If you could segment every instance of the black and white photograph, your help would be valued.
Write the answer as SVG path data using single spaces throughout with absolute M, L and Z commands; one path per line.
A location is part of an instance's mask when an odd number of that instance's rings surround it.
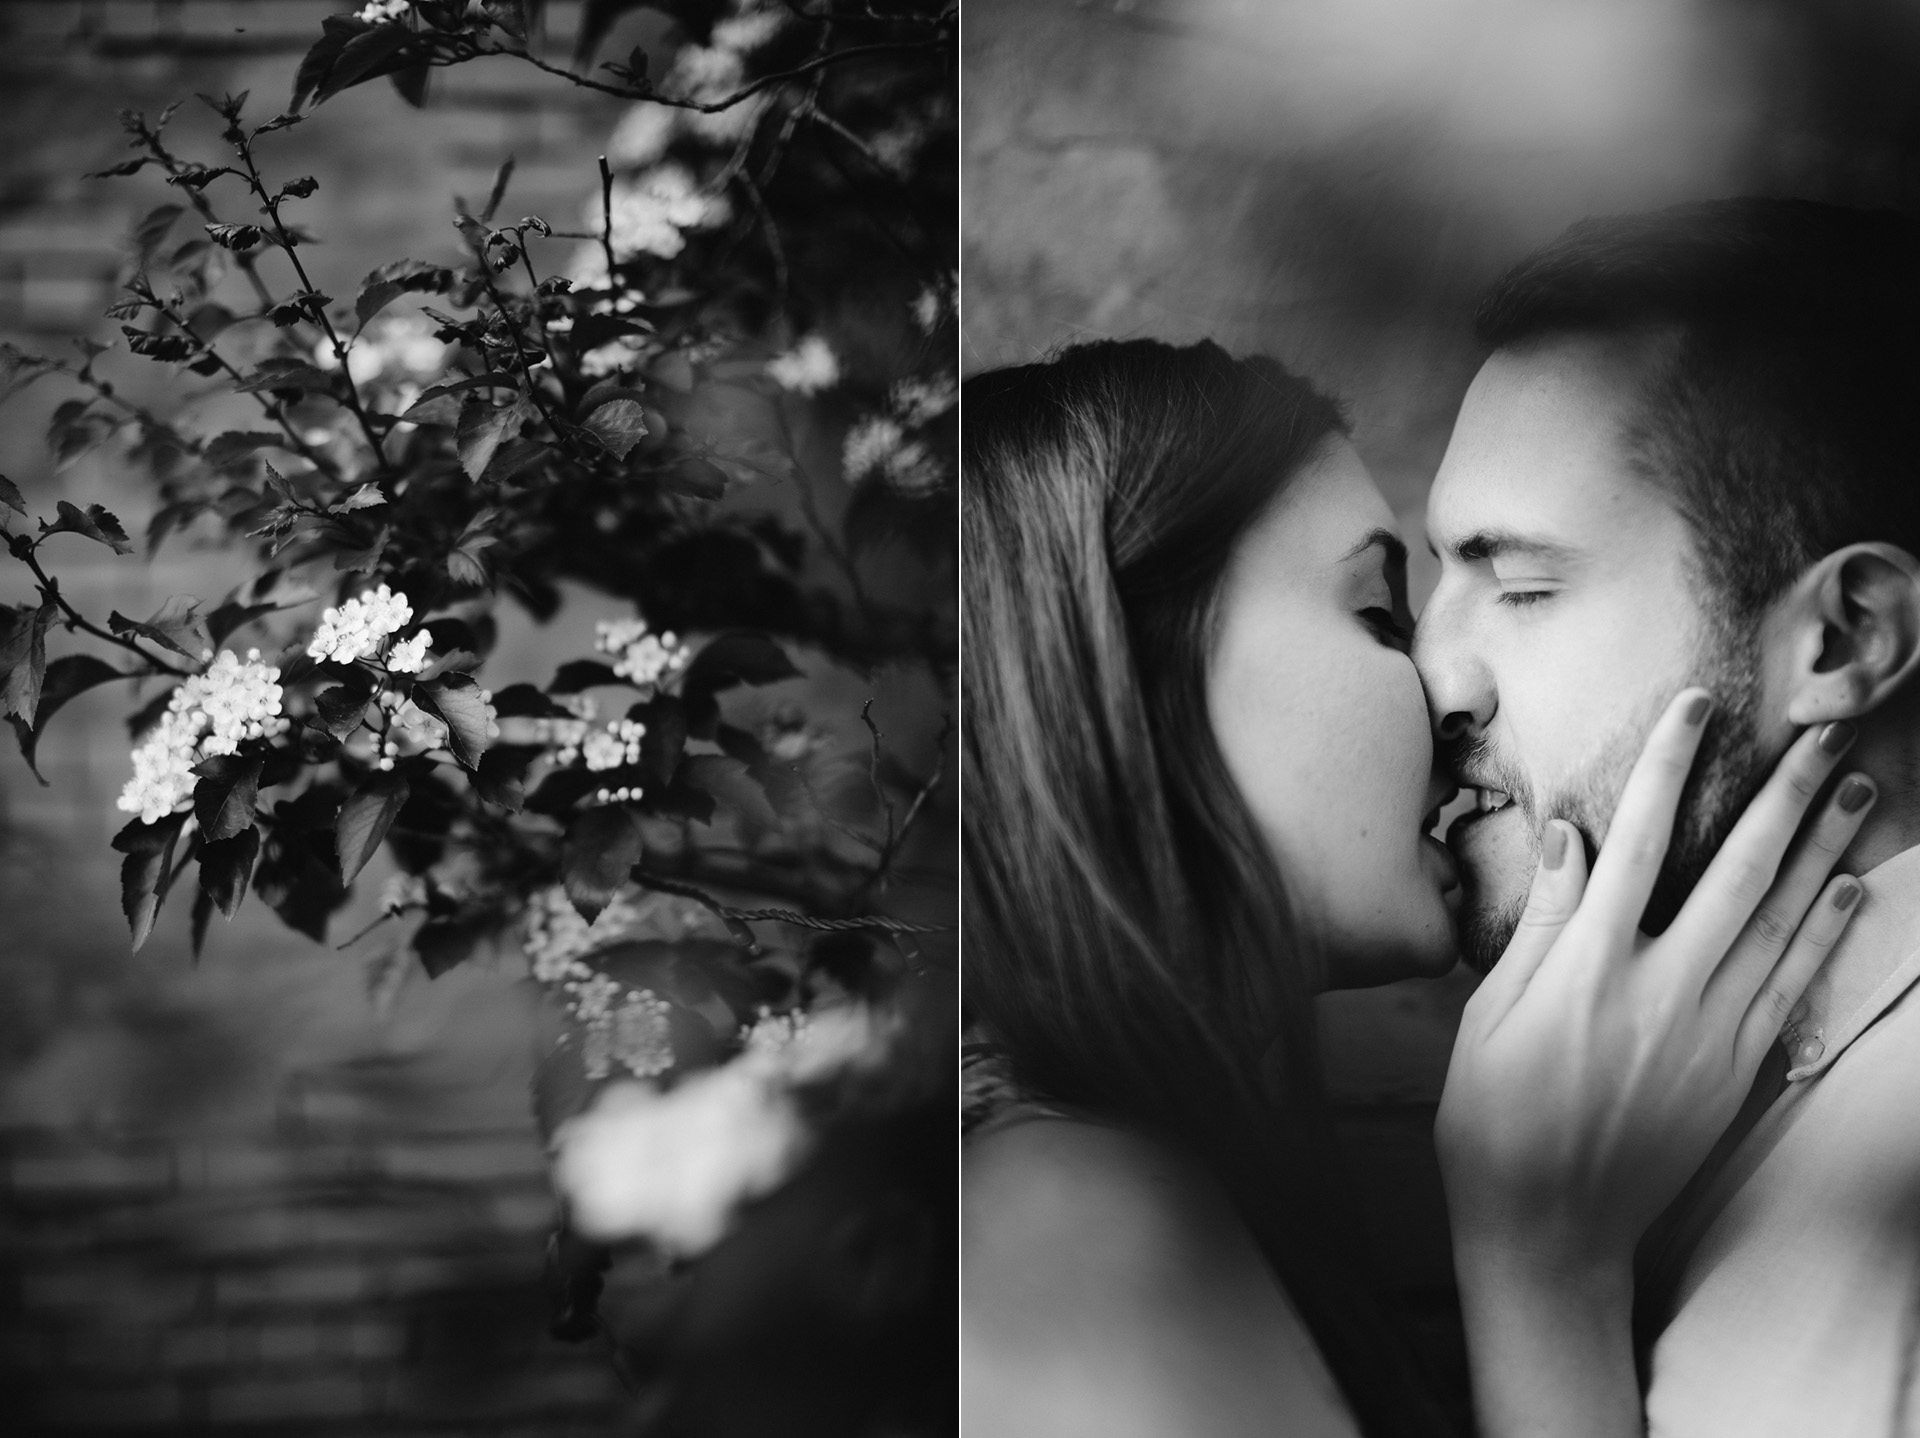
M 1240 0 L 967 0 L 962 37 L 962 1424 L 969 1438 L 1021 1435 L 1903 1435 L 1920 1425 L 1920 539 L 1913 415 L 1920 390 L 1920 16 L 1909 6 L 1482 0 L 1324 5 Z
M 935 0 L 27 0 L 1 7 L 0 670 L 8 729 L 0 769 L 0 1427 L 10 1435 L 937 1437 L 957 1428 L 957 15 Z

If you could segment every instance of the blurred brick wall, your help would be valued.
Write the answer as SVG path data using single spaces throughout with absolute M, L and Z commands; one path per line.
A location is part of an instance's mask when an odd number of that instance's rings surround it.
M 213 934 L 197 967 L 186 952 L 186 900 L 177 894 L 146 949 L 130 957 L 119 913 L 114 798 L 128 773 L 123 694 L 95 691 L 63 712 L 41 750 L 50 788 L 37 786 L 9 743 L 0 763 L 0 1428 L 9 1433 L 107 1432 L 543 1435 L 616 1432 L 624 1396 L 602 1351 L 547 1339 L 542 1253 L 555 1214 L 527 1102 L 533 1001 L 513 954 L 482 959 L 432 984 L 416 973 L 377 1017 L 367 967 L 390 937 L 379 933 L 342 954 L 290 934 L 255 900 Z M 72 334 L 104 337 L 120 242 L 135 217 L 175 196 L 157 182 L 81 180 L 123 155 L 116 111 L 188 100 L 173 128 L 207 156 L 220 142 L 192 92 L 250 89 L 261 119 L 285 105 L 296 60 L 337 5 L 301 0 L 99 0 L 75 4 L 18 0 L 0 15 L 0 336 L 42 353 L 66 351 Z M 519 160 L 507 207 L 573 228 L 620 105 L 501 60 L 436 74 L 428 110 L 410 111 L 383 80 L 346 94 L 266 149 L 276 175 L 315 174 L 323 188 L 301 215 L 325 240 L 305 255 L 323 289 L 347 297 L 377 263 L 450 254 L 453 196 L 481 197 L 507 153 Z M 231 556 L 170 545 L 152 564 L 74 543 L 54 556 L 65 590 L 89 613 L 146 613 L 177 591 L 214 598 L 241 576 Z M 52 474 L 42 439 L 49 413 L 68 393 L 49 381 L 0 410 L 0 466 L 43 511 L 57 498 L 107 503 L 139 534 L 152 502 L 106 453 Z M 526 623 L 507 625 L 501 665 L 534 673 L 549 650 Z M 112 376 L 136 400 L 167 394 L 162 367 L 118 357 Z M 569 47 L 578 5 L 548 7 L 555 59 Z M 366 892 L 334 924 L 344 938 L 374 916 Z M 14 565 L 0 575 L 0 601 L 27 597 Z M 569 247 L 557 241 L 539 261 L 560 268 Z M 376 894 L 387 871 L 376 864 L 360 887 Z M 612 43 L 651 39 L 627 24 Z

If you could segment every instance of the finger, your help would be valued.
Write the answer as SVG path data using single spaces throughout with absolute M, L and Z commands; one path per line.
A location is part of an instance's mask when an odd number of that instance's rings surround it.
M 1866 775 L 1854 774 L 1843 779 L 1807 829 L 1791 846 L 1774 882 L 1707 983 L 1703 1003 L 1725 1003 L 1743 1013 L 1820 896 L 1832 870 L 1855 837 L 1877 797 L 1874 784 Z
M 1576 828 L 1565 819 L 1551 820 L 1543 833 L 1541 859 L 1534 876 L 1527 902 L 1510 943 L 1480 988 L 1491 1020 L 1518 1000 L 1543 964 L 1569 919 L 1578 909 L 1588 880 L 1584 844 Z
M 1712 702 L 1705 689 L 1693 688 L 1680 691 L 1655 723 L 1630 774 L 1595 862 L 1582 917 L 1623 940 L 1636 932 L 1669 845 L 1679 798 L 1697 751 Z
M 1734 1052 L 1735 1074 L 1741 1083 L 1750 1083 L 1771 1044 L 1778 1038 L 1782 1027 L 1856 911 L 1862 887 L 1854 877 L 1843 875 L 1833 878 L 1752 1001 L 1737 1031 Z
M 1724 955 L 1756 917 L 1776 941 L 1775 952 L 1782 950 L 1833 860 L 1800 893 L 1800 907 L 1791 907 L 1786 895 L 1772 895 L 1784 856 L 1810 805 L 1852 742 L 1853 726 L 1836 723 L 1803 733 L 1787 750 L 1760 791 L 1748 805 L 1671 927 L 1677 949 L 1693 956 L 1703 989 Z M 1771 897 L 1778 900 L 1772 908 L 1762 904 Z

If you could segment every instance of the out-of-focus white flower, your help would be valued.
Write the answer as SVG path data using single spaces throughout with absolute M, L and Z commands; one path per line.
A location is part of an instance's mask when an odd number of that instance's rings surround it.
M 419 313 L 386 313 L 373 318 L 354 341 L 347 354 L 347 371 L 356 387 L 380 381 L 397 386 L 412 385 L 416 390 L 421 382 L 438 377 L 443 370 L 448 346 L 434 337 L 437 325 Z M 327 371 L 339 368 L 329 340 L 317 341 L 314 352 L 315 366 Z
M 623 719 L 609 723 L 605 728 L 585 735 L 580 747 L 587 769 L 598 772 L 638 763 L 646 727 L 642 722 Z
M 167 710 L 132 753 L 134 773 L 115 803 L 119 810 L 139 815 L 143 823 L 152 823 L 190 803 L 197 780 L 191 768 L 208 757 L 232 754 L 245 740 L 280 735 L 290 723 L 281 713 L 283 692 L 278 668 L 261 662 L 259 649 L 251 649 L 243 662 L 230 650 L 222 650 L 203 674 L 189 677 L 172 693 Z
M 616 1068 L 623 1068 L 639 1078 L 653 1077 L 672 1067 L 674 1060 L 671 1038 L 670 1005 L 650 990 L 627 991 L 616 1000 L 612 995 L 587 1024 L 583 1037 L 583 1070 L 590 1080 L 606 1079 Z
M 884 1061 L 897 1025 L 862 1003 L 848 1003 L 808 1012 L 798 1011 L 776 1015 L 762 1008 L 759 1019 L 742 1034 L 743 1052 L 736 1062 L 748 1065 L 768 1081 L 793 1086 L 809 1085 L 851 1070 L 875 1067 Z
M 616 675 L 636 685 L 658 685 L 683 670 L 691 660 L 691 650 L 670 630 L 655 636 L 645 620 L 637 618 L 596 622 L 595 650 L 616 657 L 612 667 Z
M 775 357 L 767 366 L 767 374 L 782 388 L 791 392 L 812 395 L 831 387 L 839 381 L 840 369 L 837 357 L 825 338 L 817 334 L 809 334 L 801 339 L 793 348 Z
M 616 181 L 611 196 L 611 222 L 610 239 L 616 258 L 625 259 L 644 253 L 668 259 L 677 256 L 685 246 L 685 232 L 723 224 L 732 212 L 722 196 L 704 192 L 689 171 L 676 164 L 663 164 L 629 181 Z M 586 223 L 597 230 L 602 220 L 598 203 L 590 205 Z
M 639 336 L 619 336 L 608 343 L 580 355 L 579 368 L 584 378 L 602 378 L 622 371 L 634 364 L 645 353 L 645 340 Z
M 585 1236 L 600 1242 L 643 1236 L 684 1257 L 703 1253 L 722 1237 L 737 1206 L 772 1190 L 789 1176 L 806 1152 L 809 1137 L 791 1097 L 737 1062 L 690 1074 L 667 1092 L 637 1081 L 610 1084 L 591 1109 L 564 1122 L 555 1134 L 554 1180 L 567 1202 L 573 1225 Z
M 610 279 L 604 250 L 596 240 L 577 244 L 565 273 L 574 290 L 594 289 L 607 285 Z M 597 199 L 583 216 L 585 227 L 597 235 L 604 219 Z
M 905 434 L 900 424 L 891 417 L 876 415 L 862 419 L 849 430 L 843 443 L 843 469 L 848 482 L 858 482 L 881 469 L 892 455 L 905 443 Z
M 405 595 L 392 592 L 384 582 L 376 590 L 368 591 L 338 607 L 326 609 L 307 652 L 312 659 L 347 663 L 375 654 L 388 637 L 411 621 L 413 613 Z
M 923 332 L 930 334 L 947 318 L 953 314 L 955 298 L 957 294 L 957 275 L 952 281 L 930 284 L 921 290 L 912 303 L 911 307 L 914 318 Z
M 387 655 L 386 666 L 390 673 L 419 673 L 426 667 L 428 646 L 431 642 L 431 630 L 422 629 L 410 639 L 394 644 Z
M 718 21 L 712 29 L 711 38 L 714 47 L 745 54 L 769 42 L 783 28 L 787 15 L 779 10 L 762 8 Z
M 429 885 L 423 877 L 403 873 L 392 876 L 383 887 L 379 902 L 382 913 L 397 917 L 411 909 L 424 908 L 429 900 Z
M 377 24 L 404 18 L 411 10 L 411 0 L 371 0 L 353 17 L 365 24 Z
M 555 984 L 585 981 L 594 976 L 581 957 L 620 934 L 636 917 L 632 902 L 623 895 L 616 893 L 591 925 L 580 915 L 562 885 L 555 885 L 531 894 L 524 922 L 523 949 L 534 977 L 542 983 Z
M 639 101 L 627 111 L 609 138 L 607 152 L 609 163 L 618 168 L 636 169 L 651 165 L 664 156 L 675 133 L 677 110 L 649 101 Z
M 928 379 L 908 378 L 895 383 L 889 395 L 889 406 L 907 427 L 923 426 L 953 408 L 957 400 L 957 387 L 952 376 L 941 375 Z

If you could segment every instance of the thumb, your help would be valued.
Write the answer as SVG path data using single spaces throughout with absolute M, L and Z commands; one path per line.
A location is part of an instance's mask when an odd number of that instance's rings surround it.
M 1581 903 L 1588 875 L 1584 842 L 1574 825 L 1563 819 L 1550 820 L 1542 836 L 1541 857 L 1521 917 L 1510 942 L 1488 978 L 1498 982 L 1506 1006 L 1519 999 Z

